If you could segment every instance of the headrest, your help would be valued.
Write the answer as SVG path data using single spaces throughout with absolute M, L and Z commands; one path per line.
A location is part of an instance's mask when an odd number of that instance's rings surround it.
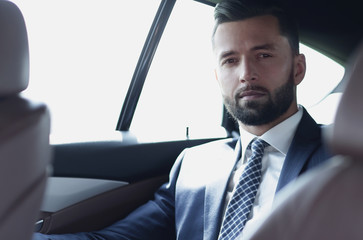
M 27 33 L 25 23 L 22 14 L 17 6 L 11 2 L 3 0 L 0 0 L 0 97 L 7 96 L 13 94 L 19 93 L 27 87 L 29 79 L 29 53 Z
M 347 83 L 337 110 L 334 123 L 331 128 L 327 132 L 327 142 L 334 154 L 345 155 L 356 157 L 363 157 L 363 42 L 362 42 L 355 53 L 350 64 L 346 69 L 346 72 L 343 80 Z

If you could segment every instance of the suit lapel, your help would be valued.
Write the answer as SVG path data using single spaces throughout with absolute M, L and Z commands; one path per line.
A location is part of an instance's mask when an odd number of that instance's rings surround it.
M 321 129 L 306 111 L 304 108 L 304 112 L 290 147 L 287 154 L 280 176 L 276 191 L 277 192 L 288 183 L 292 180 L 296 178 L 302 172 L 305 165 L 309 160 L 316 149 L 320 146 L 321 142 Z
M 206 186 L 204 210 L 204 228 L 203 239 L 213 240 L 218 238 L 219 229 L 221 224 L 227 186 L 231 172 L 236 162 L 241 156 L 241 147 L 240 140 L 226 144 L 226 149 L 214 156 L 208 164 L 212 164 L 216 167 L 212 169 L 219 169 L 214 174 L 213 180 Z M 321 145 L 321 132 L 320 128 L 307 112 L 304 108 L 304 113 L 297 129 L 295 135 L 288 152 L 281 172 L 276 192 L 286 185 L 289 182 L 297 177 L 303 171 L 305 164 L 309 161 L 314 151 Z
M 225 201 L 225 195 L 231 172 L 236 162 L 240 157 L 241 153 L 240 140 L 235 140 L 229 144 L 227 151 L 221 152 L 219 156 L 215 158 L 213 158 L 213 162 L 209 163 L 217 166 L 218 172 L 215 173 L 215 177 L 209 183 L 206 187 L 205 199 L 204 212 L 204 228 L 203 239 L 214 240 L 212 239 L 217 239 L 222 219 L 223 205 Z

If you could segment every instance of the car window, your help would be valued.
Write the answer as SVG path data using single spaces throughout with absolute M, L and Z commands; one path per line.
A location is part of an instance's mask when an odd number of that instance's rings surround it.
M 156 12 L 161 1 L 140 0 L 130 1 L 108 0 L 101 1 L 91 0 L 14 0 L 21 10 L 26 22 L 30 47 L 30 85 L 25 92 L 26 96 L 46 103 L 50 109 L 52 122 L 51 133 L 51 143 L 87 141 L 110 139 L 121 139 L 121 135 L 115 131 L 119 113 L 143 45 Z
M 102 1 L 88 0 L 13 0 L 23 11 L 28 30 L 31 59 L 31 73 L 30 86 L 24 95 L 47 103 L 50 109 L 52 119 L 51 142 L 56 143 L 118 139 L 123 139 L 115 129 L 125 95 L 144 42 L 160 1 L 138 0 L 132 1 L 106 0 Z M 213 24 L 213 7 L 194 1 L 183 0 L 177 1 L 159 45 L 145 83 L 130 129 L 141 141 L 164 141 L 191 138 L 225 137 L 226 133 L 221 126 L 222 116 L 222 100 L 214 74 L 214 58 L 210 41 Z M 298 89 L 298 101 L 305 106 L 318 122 L 331 123 L 339 96 L 327 96 L 342 78 L 344 68 L 322 55 L 303 45 L 301 50 L 307 57 L 307 76 Z
M 227 135 L 221 125 L 223 107 L 218 85 L 214 73 L 214 59 L 211 46 L 211 36 L 213 24 L 213 7 L 193 1 L 176 1 L 174 8 L 157 50 L 143 89 L 131 126 L 131 131 L 143 141 L 173 140 L 186 138 L 223 137 Z
M 338 104 L 342 93 L 334 93 L 330 94 L 337 86 L 343 78 L 345 70 L 344 67 L 324 55 L 302 44 L 300 46 L 300 52 L 306 56 L 307 68 L 305 77 L 301 84 L 297 88 L 297 93 L 298 103 L 302 104 L 309 112 L 316 121 L 321 124 L 329 124 L 333 123 Z

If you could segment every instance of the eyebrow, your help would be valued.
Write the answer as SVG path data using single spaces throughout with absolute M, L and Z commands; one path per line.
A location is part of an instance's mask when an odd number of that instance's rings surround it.
M 267 50 L 276 50 L 276 46 L 274 44 L 268 43 L 266 44 L 258 45 L 251 48 L 250 51 Z M 220 54 L 219 59 L 223 59 L 233 55 L 238 54 L 238 52 L 233 50 L 227 50 L 229 51 L 225 51 Z
M 221 53 L 219 59 L 223 59 L 232 55 L 236 54 L 238 52 L 231 50 L 229 51 L 225 51 Z
M 253 51 L 262 50 L 275 50 L 276 48 L 277 47 L 273 44 L 268 43 L 267 44 L 259 45 L 256 46 L 250 49 Z

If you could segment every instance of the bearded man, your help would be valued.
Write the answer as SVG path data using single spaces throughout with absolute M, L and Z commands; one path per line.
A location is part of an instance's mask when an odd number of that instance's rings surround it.
M 45 236 L 37 234 L 34 239 L 107 239 L 111 240 L 130 239 L 144 239 L 213 240 L 236 239 L 242 237 L 244 231 L 263 215 L 261 213 L 270 209 L 276 192 L 304 172 L 318 165 L 329 157 L 322 144 L 320 126 L 314 121 L 303 107 L 297 104 L 296 87 L 303 80 L 306 68 L 305 57 L 299 51 L 299 41 L 297 28 L 290 16 L 281 9 L 271 5 L 269 0 L 264 3 L 256 0 L 225 0 L 217 5 L 215 11 L 215 25 L 212 42 L 216 60 L 216 77 L 219 84 L 226 108 L 238 123 L 240 131 L 240 138 L 216 141 L 188 149 L 182 152 L 171 170 L 169 182 L 164 184 L 155 194 L 155 198 L 133 212 L 129 216 L 102 230 L 96 232 Z

